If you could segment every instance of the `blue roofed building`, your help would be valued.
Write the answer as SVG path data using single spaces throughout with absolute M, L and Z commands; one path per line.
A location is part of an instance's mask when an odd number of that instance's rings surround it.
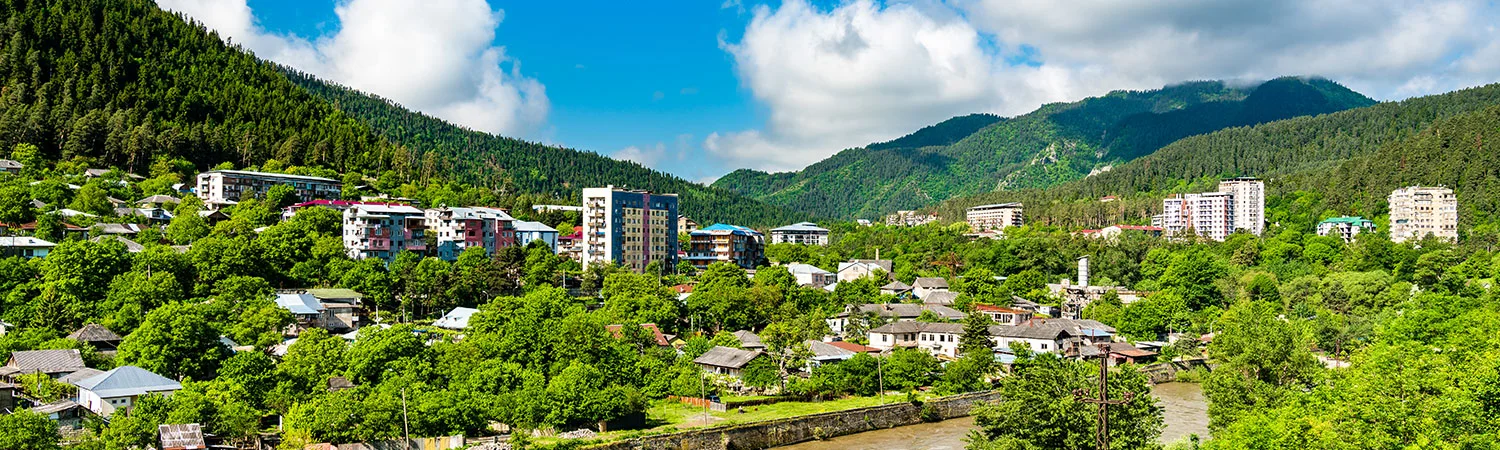
M 150 394 L 168 395 L 183 388 L 178 382 L 136 366 L 123 366 L 74 383 L 78 388 L 78 403 L 101 416 L 108 417 L 117 411 L 130 411 L 138 397 Z
M 724 224 L 714 224 L 691 233 L 687 259 L 692 265 L 701 270 L 715 262 L 728 262 L 747 269 L 752 269 L 764 264 L 764 236 L 756 230 L 746 227 Z

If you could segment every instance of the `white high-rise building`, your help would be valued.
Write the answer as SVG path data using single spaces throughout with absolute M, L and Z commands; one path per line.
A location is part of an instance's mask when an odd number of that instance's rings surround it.
M 1457 200 L 1452 190 L 1444 187 L 1431 187 L 1411 186 L 1393 191 L 1389 197 L 1390 221 L 1390 237 L 1393 242 L 1401 242 L 1420 239 L 1428 235 L 1452 241 L 1457 240 Z
M 1264 183 L 1260 178 L 1244 177 L 1222 180 L 1219 184 L 1219 192 L 1233 194 L 1233 228 L 1237 230 L 1244 230 L 1258 236 L 1263 233 L 1265 221 L 1264 213 L 1265 205 Z
M 1000 231 L 1008 227 L 1018 227 L 1023 225 L 1023 206 L 1021 202 L 985 205 L 968 208 L 966 212 L 966 220 L 970 226 L 973 233 L 978 233 L 990 231 Z
M 1190 230 L 1201 236 L 1220 241 L 1239 229 L 1257 235 L 1264 233 L 1264 182 L 1254 178 L 1236 178 L 1222 181 L 1218 192 L 1195 193 L 1168 198 L 1163 201 L 1163 213 L 1153 217 L 1153 226 L 1162 228 L 1164 233 L 1169 236 L 1180 235 Z

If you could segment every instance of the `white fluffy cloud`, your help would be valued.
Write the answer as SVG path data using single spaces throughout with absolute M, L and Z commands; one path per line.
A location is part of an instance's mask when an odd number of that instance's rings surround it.
M 541 128 L 551 107 L 542 84 L 521 74 L 519 62 L 505 55 L 505 49 L 491 44 L 504 13 L 491 9 L 484 0 L 454 0 L 435 2 L 412 0 L 341 0 L 334 9 L 340 23 L 337 31 L 311 39 L 268 32 L 258 26 L 246 0 L 156 0 L 161 7 L 188 15 L 260 56 L 345 85 L 385 97 L 412 108 L 472 129 L 499 134 L 525 136 Z
M 1072 100 L 1117 89 L 1144 89 L 1192 79 L 1261 79 L 1285 75 L 1323 75 L 1377 98 L 1395 99 L 1492 82 L 1500 75 L 1500 33 L 1496 29 L 1497 9 L 1485 0 L 1167 0 L 1152 2 L 1020 0 L 937 0 L 881 5 L 871 0 L 851 0 L 825 11 L 800 0 L 787 0 L 777 8 L 758 6 L 740 41 L 721 45 L 734 59 L 742 83 L 767 110 L 765 128 L 710 134 L 702 146 L 731 165 L 773 170 L 797 169 L 844 149 L 893 138 L 952 116 L 973 112 L 1024 113 L 1046 102 Z

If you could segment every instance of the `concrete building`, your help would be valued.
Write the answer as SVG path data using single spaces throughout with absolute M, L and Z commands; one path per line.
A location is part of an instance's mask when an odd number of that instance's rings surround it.
M 353 259 L 375 258 L 391 263 L 401 251 L 410 251 L 420 254 L 426 254 L 426 219 L 424 211 L 411 206 L 395 204 L 355 204 L 343 209 L 343 240 L 347 255 Z
M 202 173 L 197 176 L 197 195 L 209 206 L 232 204 L 246 198 L 262 198 L 271 187 L 284 184 L 294 186 L 298 200 L 304 201 L 320 199 L 338 199 L 341 195 L 341 182 L 329 178 L 233 170 L 217 170 Z
M 1229 235 L 1240 229 L 1259 236 L 1264 230 L 1264 183 L 1259 178 L 1231 178 L 1220 182 L 1220 191 L 1188 194 L 1164 199 L 1162 213 L 1153 217 L 1153 227 L 1159 227 L 1167 236 L 1181 236 L 1192 231 L 1200 236 L 1221 242 Z
M 570 234 L 558 237 L 557 253 L 574 261 L 582 262 L 583 246 L 583 238 L 582 227 L 574 227 Z
M 677 215 L 678 227 L 678 232 L 691 232 L 699 229 L 699 223 L 692 219 L 684 215 Z
M 516 245 L 523 247 L 529 246 L 531 242 L 538 241 L 545 243 L 549 249 L 555 252 L 558 250 L 558 245 L 559 231 L 541 222 L 521 221 L 514 221 L 514 229 Z
M 925 299 L 931 294 L 937 292 L 945 292 L 949 291 L 950 286 L 945 278 L 937 277 L 920 277 L 915 279 L 912 285 L 912 292 L 914 296 L 920 299 Z
M 756 268 L 764 259 L 764 236 L 759 232 L 746 227 L 724 224 L 714 224 L 690 233 L 690 241 L 686 259 L 695 267 L 701 270 L 716 262 L 728 262 L 747 269 Z
M 485 249 L 486 255 L 493 255 L 495 251 L 515 244 L 514 219 L 503 210 L 484 207 L 444 207 L 425 210 L 424 216 L 427 232 L 433 235 L 435 242 L 434 256 L 447 261 L 454 261 L 465 249 L 476 247 Z
M 857 280 L 861 278 L 870 277 L 875 278 L 877 273 L 884 274 L 877 279 L 877 282 L 886 280 L 891 276 L 893 264 L 892 260 L 861 260 L 858 259 L 847 262 L 840 263 L 836 272 L 838 282 L 851 281 Z
M 964 326 L 960 323 L 895 322 L 870 330 L 868 334 L 869 346 L 883 350 L 888 350 L 899 347 L 915 348 L 933 355 L 951 359 L 962 356 L 959 348 Z M 1033 325 L 1029 323 L 1025 325 L 1010 326 L 1004 325 L 993 325 L 987 328 L 995 350 L 1008 349 L 1012 343 L 1018 343 L 1038 353 L 1054 353 L 1066 355 L 1076 351 L 1079 340 L 1067 327 L 1055 325 Z
M 637 273 L 642 272 L 650 262 L 659 262 L 665 267 L 675 266 L 678 252 L 678 197 L 674 194 L 654 194 L 648 191 L 627 190 L 609 186 L 602 188 L 587 188 L 583 190 L 584 265 L 616 263 Z
M 1023 206 L 1021 202 L 985 205 L 968 208 L 966 212 L 966 219 L 973 233 L 998 232 L 1009 227 L 1018 227 L 1023 225 Z
M 1219 192 L 1232 194 L 1234 198 L 1232 216 L 1233 220 L 1232 225 L 1232 230 L 1243 230 L 1258 236 L 1264 232 L 1265 220 L 1265 192 L 1264 181 L 1258 178 L 1250 177 L 1239 177 L 1219 181 Z
M 1322 220 L 1317 227 L 1317 234 L 1320 236 L 1333 236 L 1341 238 L 1347 243 L 1353 242 L 1359 233 L 1375 231 L 1376 227 L 1373 221 L 1357 217 L 1343 216 Z
M 1411 186 L 1393 191 L 1389 197 L 1390 223 L 1390 239 L 1398 243 L 1410 240 L 1417 240 L 1430 236 L 1456 242 L 1458 220 L 1456 196 L 1452 190 L 1444 187 L 1431 187 Z
M 829 230 L 818 226 L 811 222 L 803 222 L 771 230 L 771 244 L 787 243 L 820 246 L 829 245 Z

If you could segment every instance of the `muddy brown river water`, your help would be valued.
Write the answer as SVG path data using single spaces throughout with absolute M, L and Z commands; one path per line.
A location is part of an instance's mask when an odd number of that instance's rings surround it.
M 779 448 L 787 450 L 880 450 L 897 449 L 960 450 L 964 448 L 964 438 L 975 427 L 972 416 L 935 423 L 923 424 L 873 431 L 818 441 L 807 442 Z M 1154 387 L 1153 392 L 1160 400 L 1163 407 L 1166 426 L 1159 441 L 1165 444 L 1175 442 L 1194 433 L 1206 440 L 1209 436 L 1208 427 L 1207 404 L 1200 385 L 1191 383 L 1165 383 Z

